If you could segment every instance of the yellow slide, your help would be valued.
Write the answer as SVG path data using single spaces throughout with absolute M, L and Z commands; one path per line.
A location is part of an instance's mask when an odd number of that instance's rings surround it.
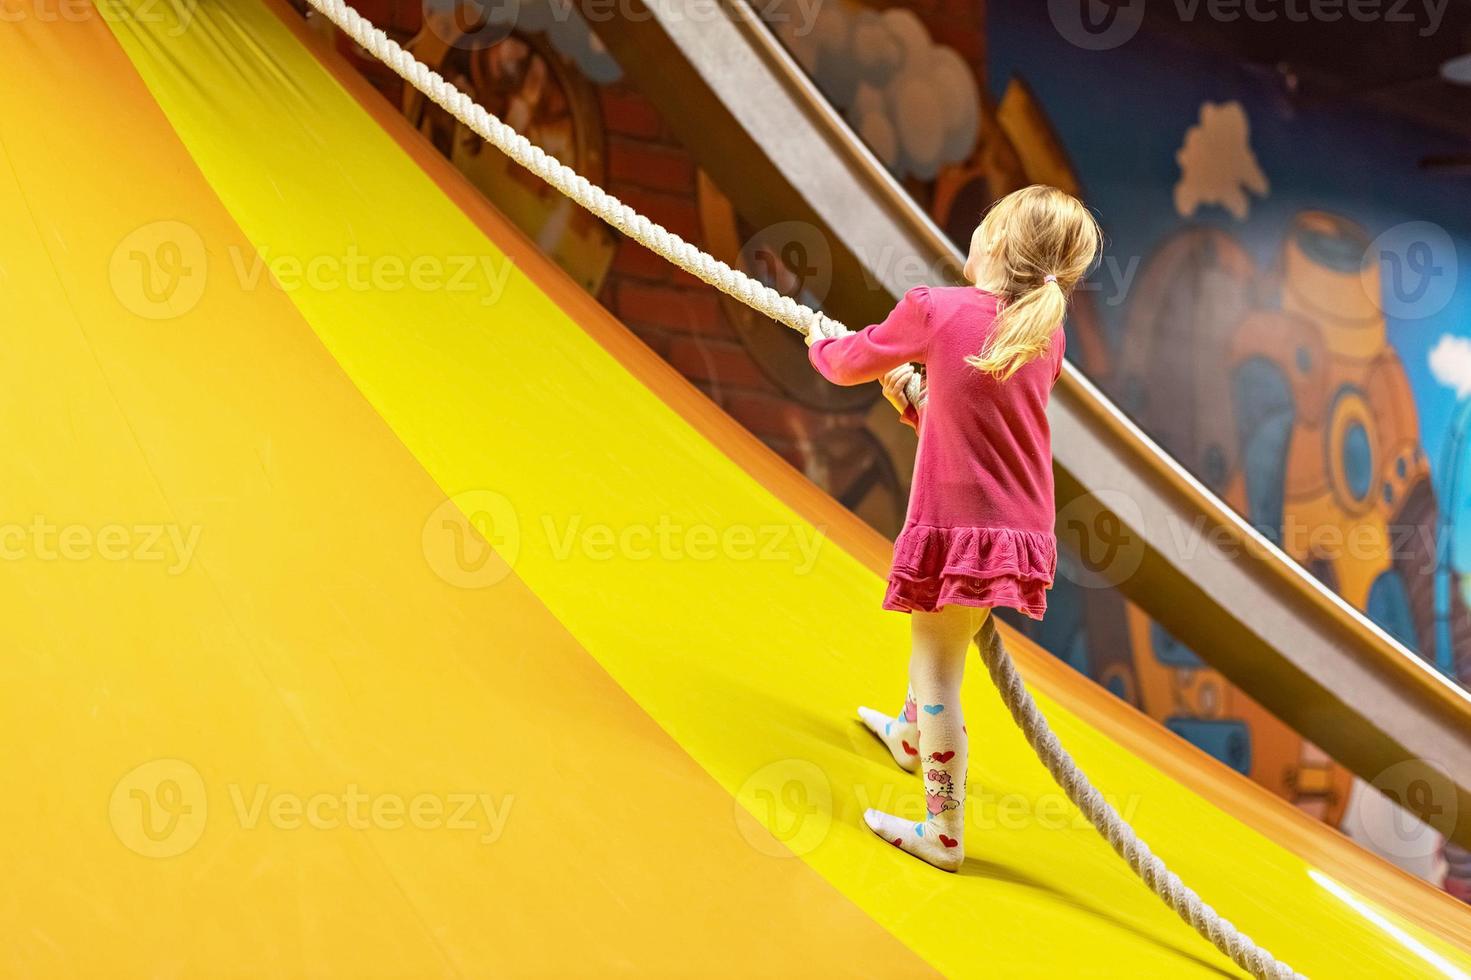
M 737 427 L 542 258 L 287 11 L 249 0 L 227 5 L 109 4 L 86 16 L 37 16 L 35 3 L 0 0 L 0 60 L 16 80 L 0 112 L 0 285 L 5 297 L 0 379 L 7 461 L 0 530 L 0 712 L 8 737 L 0 818 L 2 972 L 15 976 L 387 976 L 654 973 L 668 975 L 1188 975 L 1234 970 L 1141 886 L 1050 785 L 976 663 L 968 683 L 973 831 L 963 872 L 946 876 L 879 844 L 858 819 L 866 805 L 922 813 L 919 789 L 850 718 L 856 703 L 902 695 L 907 621 L 878 609 L 887 545 Z M 1012 635 L 1007 639 L 1065 744 L 1156 850 L 1216 907 L 1274 953 L 1312 976 L 1458 976 L 1471 969 L 1471 918 L 1458 903 L 1400 874 L 1161 731 Z

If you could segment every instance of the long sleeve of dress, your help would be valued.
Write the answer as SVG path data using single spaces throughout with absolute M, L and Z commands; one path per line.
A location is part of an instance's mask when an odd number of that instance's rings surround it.
M 929 289 L 923 286 L 910 289 L 884 321 L 843 337 L 822 339 L 809 348 L 809 361 L 827 380 L 840 385 L 855 385 L 875 380 L 894 368 L 911 361 L 923 361 L 930 340 Z

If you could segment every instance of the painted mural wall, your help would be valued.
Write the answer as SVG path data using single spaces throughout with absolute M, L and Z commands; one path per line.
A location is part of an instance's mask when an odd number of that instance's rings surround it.
M 962 248 L 986 204 L 1020 184 L 1043 181 L 1081 194 L 1099 213 L 1110 240 L 1106 260 L 1074 305 L 1068 354 L 1155 440 L 1313 575 L 1450 678 L 1471 678 L 1471 626 L 1465 598 L 1471 532 L 1457 520 L 1465 504 L 1460 475 L 1468 406 L 1466 232 L 1461 176 L 1438 177 L 1418 168 L 1419 157 L 1454 150 L 1446 138 L 1347 104 L 1295 103 L 1274 74 L 1147 35 L 1121 37 L 1118 6 L 1077 2 L 989 4 L 980 30 L 923 6 L 824 4 L 804 31 L 794 17 L 772 27 L 876 155 Z M 1017 623 L 1060 657 L 1210 754 L 1414 872 L 1465 895 L 1465 859 L 1255 703 L 1115 591 L 1097 587 L 1082 556 L 1068 555 L 1045 623 Z M 967 52 L 979 86 L 949 83 L 925 102 L 901 82 L 910 55 L 945 66 L 925 45 Z M 978 131 L 968 151 L 949 140 L 950 101 L 968 103 L 979 90 Z M 1089 30 L 1072 18 L 1104 14 Z M 1203 539 L 1207 529 L 1179 529 Z
M 987 88 L 995 93 L 1025 77 L 1110 235 L 1109 256 L 1091 285 L 1111 363 L 1092 376 L 1155 440 L 1313 574 L 1448 676 L 1471 679 L 1471 639 L 1465 600 L 1471 537 L 1462 476 L 1471 362 L 1471 221 L 1463 175 L 1423 170 L 1419 159 L 1455 148 L 1449 138 L 1356 105 L 1295 101 L 1278 75 L 1142 34 L 1102 48 L 1054 5 L 997 4 L 990 9 Z M 1420 874 L 1438 879 L 1445 856 L 1373 793 L 1275 723 L 1134 609 L 1128 610 L 1137 702 L 1176 731 Z M 1072 642 L 1096 651 L 1105 632 L 1083 622 Z M 1084 653 L 1078 666 L 1099 675 Z

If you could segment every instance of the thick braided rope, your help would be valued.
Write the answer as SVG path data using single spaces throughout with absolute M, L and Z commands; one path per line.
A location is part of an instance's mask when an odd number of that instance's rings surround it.
M 492 145 L 592 213 L 667 260 L 755 310 L 807 336 L 834 337 L 850 332 L 843 324 L 788 297 L 710 255 L 641 214 L 538 147 L 412 55 L 341 0 L 307 0 L 357 44 Z M 1146 884 L 1186 921 L 1226 955 L 1259 978 L 1289 978 L 1298 976 L 1213 911 L 1154 855 L 1074 765 L 1028 694 L 988 619 L 989 641 L 981 644 L 992 678 L 1032 747 L 1059 785 Z M 919 402 L 920 379 L 916 375 L 905 392 L 912 405 Z
M 1085 776 L 1062 745 L 1023 683 L 995 628 L 994 617 L 990 617 L 976 639 L 995 687 L 1039 760 L 1071 801 L 1145 884 L 1189 925 L 1244 970 L 1263 980 L 1285 980 L 1302 976 L 1255 943 L 1200 898 L 1152 852 Z
M 486 141 L 587 210 L 667 260 L 773 320 L 806 336 L 833 337 L 850 332 L 843 324 L 796 301 L 710 255 L 648 218 L 544 151 L 419 60 L 341 0 L 307 0 L 314 7 L 366 51 Z M 912 405 L 919 402 L 921 382 L 917 375 L 911 378 L 905 393 Z

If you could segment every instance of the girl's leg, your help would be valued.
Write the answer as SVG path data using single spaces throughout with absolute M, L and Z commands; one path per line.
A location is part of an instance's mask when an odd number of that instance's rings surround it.
M 960 701 L 960 687 L 969 646 L 990 610 L 950 605 L 934 613 L 912 613 L 913 648 L 910 666 L 911 689 L 916 698 L 919 756 L 926 801 L 926 818 L 918 823 L 871 809 L 864 814 L 867 825 L 888 842 L 944 870 L 957 871 L 965 859 L 963 845 L 968 742 Z
M 891 717 L 871 708 L 859 706 L 858 715 L 865 725 L 890 751 L 898 765 L 907 772 L 915 772 L 919 765 L 917 705 L 912 683 L 900 715 Z

